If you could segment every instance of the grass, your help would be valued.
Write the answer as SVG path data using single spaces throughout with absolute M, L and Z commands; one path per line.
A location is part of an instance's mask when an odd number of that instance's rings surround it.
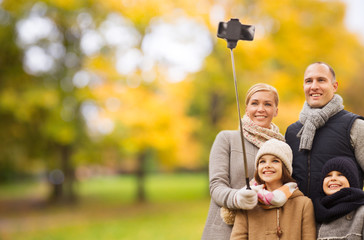
M 172 240 L 200 239 L 206 218 L 209 205 L 208 186 L 207 175 L 201 174 L 166 174 L 148 176 L 146 184 L 148 203 L 134 203 L 135 189 L 135 179 L 130 176 L 96 178 L 81 182 L 77 186 L 81 199 L 78 204 L 71 206 L 42 206 L 38 201 L 46 196 L 46 187 L 41 184 L 32 183 L 0 186 L 0 239 L 5 240 L 23 239 L 32 240 L 66 240 L 70 239 L 99 240 L 122 240 L 127 239 Z

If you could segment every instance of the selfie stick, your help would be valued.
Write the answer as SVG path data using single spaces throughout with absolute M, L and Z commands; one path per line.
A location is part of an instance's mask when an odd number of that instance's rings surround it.
M 246 152 L 244 141 L 243 129 L 242 124 L 240 110 L 239 97 L 236 76 L 234 58 L 233 50 L 236 46 L 238 40 L 253 40 L 255 30 L 254 26 L 246 25 L 241 24 L 238 19 L 231 19 L 228 23 L 221 22 L 219 23 L 218 32 L 217 36 L 226 40 L 227 42 L 227 47 L 230 49 L 232 66 L 236 98 L 238 115 L 239 119 L 240 132 L 243 154 L 244 166 L 246 181 L 246 185 L 247 189 L 250 189 L 248 170 Z

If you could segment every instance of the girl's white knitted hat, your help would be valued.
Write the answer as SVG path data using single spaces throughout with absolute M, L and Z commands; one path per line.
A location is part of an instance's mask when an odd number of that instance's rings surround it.
M 292 174 L 292 164 L 293 154 L 291 149 L 289 145 L 286 143 L 282 141 L 272 138 L 264 143 L 260 148 L 257 153 L 255 160 L 255 166 L 259 165 L 258 164 L 258 161 L 261 156 L 268 154 L 273 155 L 279 158 L 288 170 L 291 176 Z

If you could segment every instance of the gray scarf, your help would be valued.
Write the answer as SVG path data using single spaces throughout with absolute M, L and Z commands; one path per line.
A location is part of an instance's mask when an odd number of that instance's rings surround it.
M 298 133 L 296 137 L 301 137 L 299 147 L 299 151 L 306 150 L 311 150 L 313 141 L 315 134 L 316 130 L 325 125 L 329 118 L 333 116 L 339 112 L 344 109 L 342 97 L 337 94 L 335 94 L 328 104 L 327 104 L 322 108 L 312 108 L 305 102 L 302 110 L 299 117 L 299 121 L 304 125 Z

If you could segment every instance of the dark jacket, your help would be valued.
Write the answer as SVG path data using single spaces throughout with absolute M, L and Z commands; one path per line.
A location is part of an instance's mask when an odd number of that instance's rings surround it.
M 336 156 L 346 156 L 355 159 L 354 149 L 353 148 L 350 141 L 350 131 L 353 123 L 359 116 L 345 110 L 342 110 L 327 121 L 324 126 L 316 131 L 311 150 L 299 151 L 300 138 L 297 137 L 297 134 L 303 125 L 298 121 L 289 126 L 287 129 L 285 137 L 287 142 L 293 150 L 293 178 L 297 181 L 299 189 L 307 196 L 313 199 L 319 196 L 319 192 L 322 187 L 320 184 L 320 176 L 322 167 L 326 161 Z

